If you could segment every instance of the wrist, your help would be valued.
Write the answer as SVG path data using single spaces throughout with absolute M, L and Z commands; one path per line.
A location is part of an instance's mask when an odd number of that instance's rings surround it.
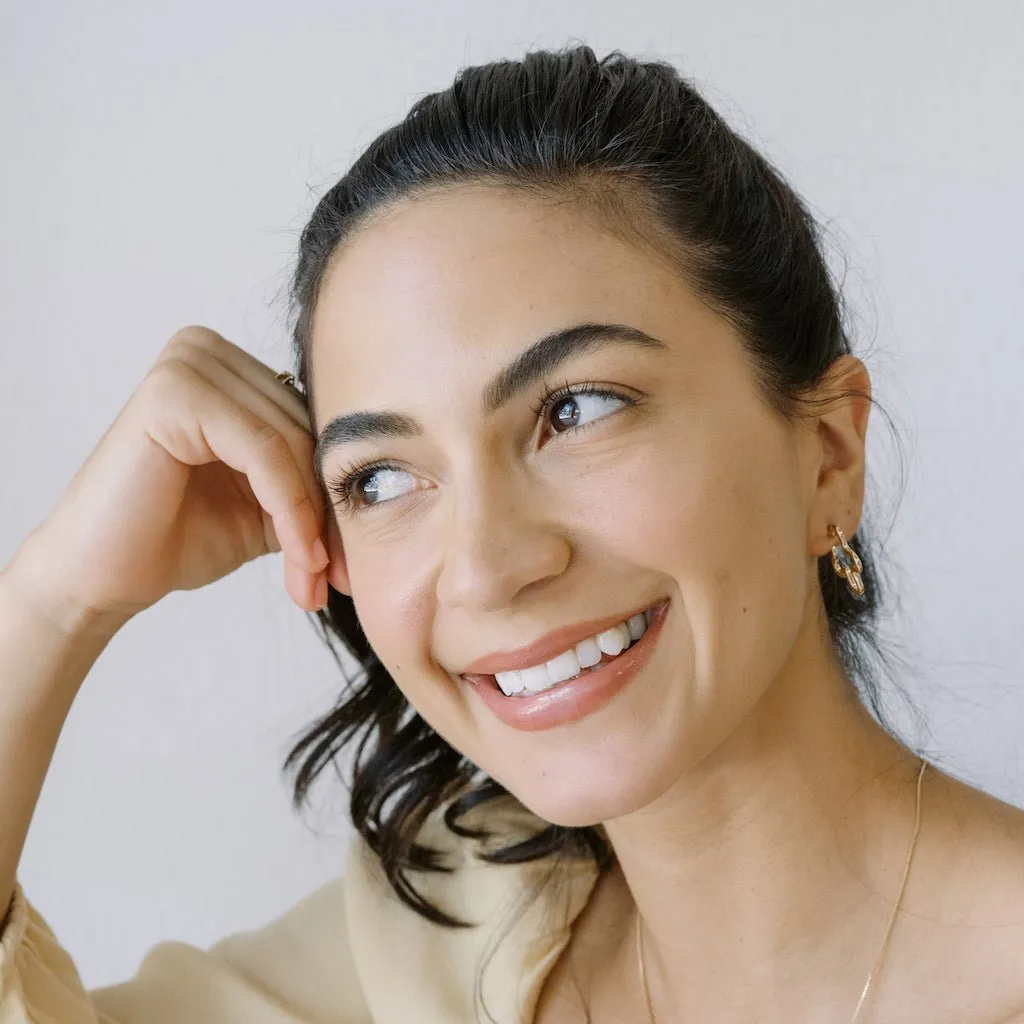
M 108 640 L 132 617 L 102 611 L 79 599 L 66 590 L 46 583 L 39 573 L 34 573 L 27 564 L 20 563 L 17 552 L 14 558 L 0 570 L 0 601 L 4 601 L 54 633 L 63 642 L 91 642 Z

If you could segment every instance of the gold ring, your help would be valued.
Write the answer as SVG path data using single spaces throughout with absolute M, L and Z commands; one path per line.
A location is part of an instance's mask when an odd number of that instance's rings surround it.
M 296 390 L 298 390 L 296 383 L 296 377 L 292 373 L 285 371 L 275 373 L 275 379 Z

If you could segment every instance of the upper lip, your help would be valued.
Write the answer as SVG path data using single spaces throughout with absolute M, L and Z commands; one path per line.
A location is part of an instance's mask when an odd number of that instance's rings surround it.
M 462 668 L 460 675 L 481 674 L 491 674 L 527 668 L 546 662 L 573 647 L 581 641 L 607 629 L 661 603 L 660 601 L 646 603 L 637 609 L 560 627 L 546 634 L 532 644 L 509 650 L 492 652 L 473 661 Z

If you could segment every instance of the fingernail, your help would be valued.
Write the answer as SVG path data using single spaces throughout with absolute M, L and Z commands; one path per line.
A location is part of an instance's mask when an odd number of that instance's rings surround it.
M 318 564 L 322 565 L 326 565 L 330 559 L 322 540 L 318 537 L 315 542 L 312 549 L 313 555 Z
M 317 588 L 317 595 L 318 609 L 322 609 L 327 604 L 328 598 L 328 585 L 326 577 L 322 577 L 319 582 Z

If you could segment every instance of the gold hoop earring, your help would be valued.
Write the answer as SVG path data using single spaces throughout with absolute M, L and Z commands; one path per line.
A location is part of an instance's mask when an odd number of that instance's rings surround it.
M 838 576 L 846 580 L 849 590 L 856 599 L 863 600 L 865 592 L 865 587 L 862 575 L 863 567 L 862 561 L 855 551 L 851 548 L 841 528 L 834 524 L 829 525 L 829 535 L 839 539 L 839 544 L 832 547 L 831 552 L 831 561 L 833 569 Z

